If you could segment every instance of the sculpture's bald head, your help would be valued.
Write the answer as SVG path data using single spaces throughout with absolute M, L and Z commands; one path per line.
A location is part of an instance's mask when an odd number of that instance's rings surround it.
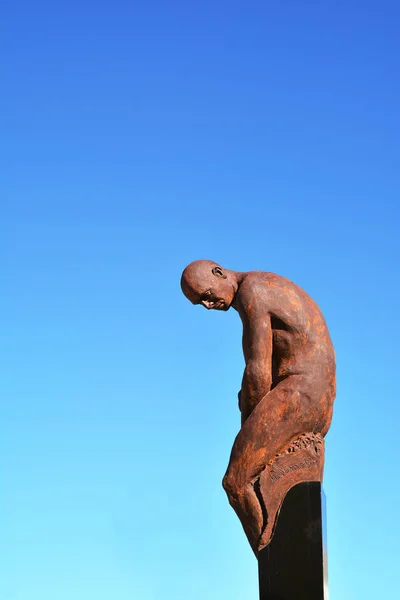
M 183 272 L 181 280 L 181 287 L 184 294 L 193 304 L 201 304 L 208 309 L 223 310 L 229 309 L 235 296 L 238 286 L 236 273 L 224 269 L 215 262 L 206 260 L 199 260 L 193 262 L 187 266 Z

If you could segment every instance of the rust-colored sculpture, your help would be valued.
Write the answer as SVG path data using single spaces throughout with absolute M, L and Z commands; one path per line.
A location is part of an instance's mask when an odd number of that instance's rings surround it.
M 225 269 L 212 261 L 200 260 L 190 264 L 183 272 L 181 284 L 185 296 L 194 304 L 202 304 L 206 309 L 228 310 L 231 306 L 238 311 L 243 324 L 243 351 L 246 364 L 239 399 L 242 426 L 233 445 L 229 465 L 223 480 L 223 485 L 231 504 L 239 518 L 255 555 L 270 542 L 278 512 L 289 489 L 298 483 L 306 481 L 322 481 L 324 460 L 324 438 L 330 426 L 335 392 L 335 359 L 333 347 L 325 321 L 317 305 L 304 291 L 286 278 L 270 273 L 257 271 L 241 273 Z

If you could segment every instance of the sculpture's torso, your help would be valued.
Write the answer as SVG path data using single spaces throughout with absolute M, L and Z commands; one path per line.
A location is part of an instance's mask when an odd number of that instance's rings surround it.
M 250 310 L 253 317 L 262 326 L 268 319 L 272 330 L 271 389 L 286 378 L 300 374 L 304 380 L 309 382 L 309 392 L 318 399 L 328 394 L 332 404 L 335 392 L 335 359 L 334 350 L 324 318 L 316 303 L 298 286 L 285 278 L 271 273 L 249 272 L 240 287 L 237 296 L 237 309 L 245 325 L 246 320 L 243 316 L 245 305 L 247 314 Z M 243 345 L 245 360 L 247 360 L 248 348 L 251 340 Z

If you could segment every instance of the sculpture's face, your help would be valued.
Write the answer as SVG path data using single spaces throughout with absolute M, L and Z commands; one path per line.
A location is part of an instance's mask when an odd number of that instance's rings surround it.
M 199 286 L 197 292 L 192 292 L 187 296 L 193 304 L 202 304 L 206 309 L 223 310 L 228 310 L 232 302 L 234 294 L 231 286 L 227 286 L 224 279 L 225 286 L 219 281 L 211 282 L 199 282 Z
M 188 299 L 194 304 L 201 304 L 207 309 L 221 310 L 226 311 L 230 308 L 235 295 L 236 289 L 228 274 L 217 265 L 208 261 L 197 261 L 184 270 L 181 283 L 183 292 Z

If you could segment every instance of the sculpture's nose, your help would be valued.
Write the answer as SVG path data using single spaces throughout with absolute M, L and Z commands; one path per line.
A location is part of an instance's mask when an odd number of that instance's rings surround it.
M 210 309 L 212 308 L 214 303 L 212 301 L 202 300 L 201 302 L 204 307 L 209 310 Z

